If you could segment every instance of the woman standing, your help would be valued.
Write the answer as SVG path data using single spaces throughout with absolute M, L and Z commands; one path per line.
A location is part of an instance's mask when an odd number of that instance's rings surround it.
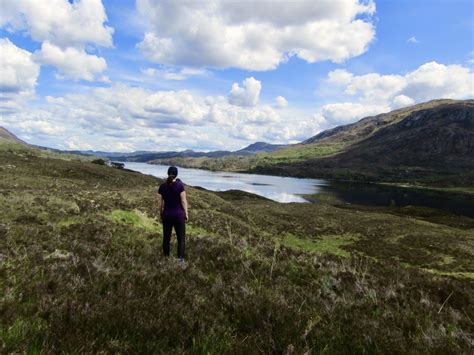
M 170 241 L 173 227 L 174 228 L 177 236 L 178 246 L 178 257 L 182 263 L 184 262 L 185 254 L 185 224 L 188 220 L 188 207 L 185 189 L 183 182 L 177 178 L 178 170 L 176 167 L 172 166 L 168 168 L 168 179 L 158 188 L 158 203 L 160 207 L 160 213 L 163 226 L 163 252 L 165 257 L 169 256 L 170 250 Z

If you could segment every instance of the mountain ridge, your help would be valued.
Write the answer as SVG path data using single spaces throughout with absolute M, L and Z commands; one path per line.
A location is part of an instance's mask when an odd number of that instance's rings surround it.
M 0 143 L 18 143 L 24 145 L 28 145 L 27 143 L 20 139 L 15 135 L 9 131 L 5 128 L 1 126 L 0 127 Z
M 454 178 L 459 182 L 470 185 L 474 184 L 474 111 L 474 100 L 455 101 L 451 100 L 437 100 L 384 114 L 365 118 L 353 124 L 340 127 L 319 134 L 305 141 L 305 145 L 313 145 L 342 142 L 346 143 L 344 148 L 332 155 L 295 162 L 281 163 L 270 166 L 257 166 L 252 172 L 294 176 L 374 180 L 386 180 L 421 179 L 433 181 L 444 178 Z

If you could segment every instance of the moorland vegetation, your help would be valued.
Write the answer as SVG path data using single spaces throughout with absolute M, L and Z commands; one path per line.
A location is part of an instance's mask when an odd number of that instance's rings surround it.
M 216 193 L 188 186 L 190 213 L 187 248 L 188 260 L 185 268 L 173 258 L 165 261 L 161 255 L 161 234 L 154 194 L 161 180 L 135 172 L 115 169 L 70 156 L 66 159 L 17 144 L 0 144 L 0 336 L 2 353 L 60 353 L 118 352 L 123 353 L 360 353 L 433 353 L 456 354 L 473 352 L 474 335 L 474 220 L 442 212 L 412 207 L 368 208 L 322 199 L 312 204 L 281 204 L 251 194 L 235 191 Z

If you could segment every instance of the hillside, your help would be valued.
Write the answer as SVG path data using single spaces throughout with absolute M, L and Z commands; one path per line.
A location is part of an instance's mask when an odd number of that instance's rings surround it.
M 364 118 L 354 123 L 333 128 L 324 131 L 302 142 L 303 145 L 320 142 L 343 143 L 349 143 L 351 144 L 361 140 L 367 138 L 376 132 L 381 128 L 386 127 L 399 122 L 411 114 L 417 111 L 434 108 L 446 105 L 458 104 L 460 101 L 444 99 L 442 100 L 434 100 L 400 109 L 391 112 Z
M 304 146 L 341 143 L 345 147 L 334 154 L 316 159 L 276 164 L 269 166 L 258 166 L 253 170 L 259 172 L 283 174 L 311 177 L 329 177 L 394 181 L 414 180 L 431 183 L 453 183 L 470 186 L 474 185 L 474 100 L 446 102 L 442 101 L 430 102 L 430 108 L 426 108 L 426 104 L 415 106 L 411 108 L 364 119 L 355 124 L 334 129 L 320 134 L 307 141 Z
M 284 145 L 271 144 L 264 142 L 258 142 L 251 144 L 248 146 L 234 152 L 236 154 L 249 153 L 249 154 L 253 153 L 270 152 L 274 152 L 286 146 Z
M 25 145 L 26 143 L 17 137 L 6 129 L 2 127 L 0 127 L 0 144 L 9 143 L 16 143 Z
M 473 128 L 472 120 L 474 100 L 435 100 L 363 119 L 355 123 L 330 129 L 310 138 L 299 144 L 281 147 L 278 151 L 262 153 L 247 157 L 199 158 L 171 158 L 158 160 L 156 163 L 177 165 L 186 167 L 302 177 L 405 183 L 412 183 L 431 186 L 453 187 L 457 186 L 474 187 Z
M 105 156 L 115 160 L 121 161 L 150 162 L 163 159 L 188 158 L 216 158 L 231 157 L 252 155 L 263 152 L 273 152 L 285 146 L 281 145 L 276 145 L 263 142 L 257 142 L 239 150 L 233 151 L 229 151 L 225 150 L 219 151 L 202 152 L 190 150 L 179 151 L 153 152 L 139 152 L 123 154 L 117 153 L 100 153 Z
M 366 139 L 356 144 L 337 158 L 341 164 L 362 164 L 367 161 L 382 166 L 389 165 L 420 166 L 435 167 L 441 170 L 456 167 L 470 169 L 474 168 L 474 101 L 464 103 L 444 105 L 435 108 L 420 110 L 410 114 L 402 120 L 389 126 L 381 128 L 377 132 Z
M 317 204 L 282 204 L 235 191 L 215 193 L 189 187 L 190 221 L 187 225 L 187 264 L 184 268 L 173 259 L 166 260 L 161 257 L 161 229 L 156 217 L 155 190 L 161 180 L 141 174 L 89 163 L 39 157 L 29 150 L 0 150 L 0 236 L 1 348 L 4 353 L 286 353 L 468 353 L 474 340 L 473 265 L 473 219 L 415 208 L 366 208 L 321 202 Z

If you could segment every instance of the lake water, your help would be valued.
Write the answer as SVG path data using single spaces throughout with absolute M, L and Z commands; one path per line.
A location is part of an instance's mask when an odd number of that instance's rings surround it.
M 406 188 L 376 184 L 359 183 L 313 179 L 305 179 L 264 175 L 223 172 L 215 172 L 198 169 L 179 168 L 179 178 L 185 183 L 192 186 L 199 186 L 212 191 L 240 190 L 263 196 L 272 200 L 285 203 L 294 202 L 309 202 L 300 195 L 321 194 L 330 194 L 345 202 L 352 204 L 375 206 L 396 206 L 401 207 L 410 205 L 428 207 L 437 209 L 474 218 L 474 195 L 454 193 L 449 193 L 438 191 Z M 166 179 L 168 166 L 142 163 L 126 162 L 125 168 Z
M 223 172 L 215 172 L 198 169 L 179 168 L 179 178 L 186 184 L 193 186 L 199 186 L 212 191 L 240 190 L 256 194 L 276 201 L 285 203 L 294 202 L 309 202 L 299 195 L 312 194 L 321 192 L 321 188 L 328 185 L 327 180 L 311 179 L 303 179 L 263 175 L 237 173 Z M 126 162 L 125 167 L 132 170 L 162 178 L 166 178 L 168 166 L 142 163 Z

